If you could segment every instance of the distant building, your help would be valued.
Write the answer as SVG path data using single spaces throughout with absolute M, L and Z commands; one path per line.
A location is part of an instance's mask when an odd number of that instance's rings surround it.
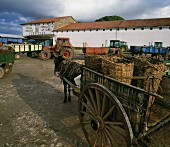
M 0 42 L 3 42 L 4 44 L 17 43 L 18 44 L 23 42 L 24 41 L 24 37 L 20 35 L 6 34 L 0 33 Z
M 86 44 L 86 45 L 91 46 L 109 46 L 109 41 L 112 40 L 120 40 L 125 41 L 130 45 L 140 45 L 138 46 L 149 45 L 154 44 L 154 42 L 163 42 L 163 46 L 170 46 L 170 38 L 169 40 L 170 32 L 170 18 L 157 18 L 155 19 L 144 19 L 128 20 L 124 20 L 96 22 L 95 22 L 73 23 L 59 28 L 55 28 L 54 31 L 54 40 L 58 37 L 69 37 L 73 46 L 77 46 L 81 47 Z
M 55 29 L 55 30 L 59 28 L 69 24 L 71 23 L 75 23 L 76 22 L 71 16 L 67 16 L 65 17 L 61 17 L 49 18 L 45 18 L 29 22 L 22 24 L 21 24 L 23 28 L 23 35 L 25 38 L 32 39 L 36 40 L 37 43 L 47 46 L 55 44 L 55 42 L 53 42 L 54 34 L 53 30 Z
M 163 42 L 163 46 L 170 46 L 170 38 L 169 40 L 170 32 L 170 18 L 163 18 L 147 19 L 125 20 L 106 21 L 100 22 L 86 22 L 78 23 L 70 16 L 65 16 L 67 17 L 46 18 L 22 24 L 23 28 L 23 36 L 32 39 L 36 39 L 39 43 L 47 46 L 50 45 L 54 45 L 57 37 L 69 37 L 73 46 L 77 47 L 81 47 L 84 45 L 96 47 L 99 46 L 99 47 L 104 46 L 109 46 L 109 40 L 117 40 L 126 41 L 130 47 L 130 45 L 136 45 L 140 46 L 147 45 L 152 45 L 156 42 Z

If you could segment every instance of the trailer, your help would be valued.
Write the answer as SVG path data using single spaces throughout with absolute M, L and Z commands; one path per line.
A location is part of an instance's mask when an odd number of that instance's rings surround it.
M 169 57 L 170 59 L 170 47 L 163 47 L 163 43 L 161 42 L 154 42 L 154 45 L 145 46 L 147 45 L 141 46 L 130 46 L 130 51 L 133 56 L 136 54 L 137 54 L 143 55 L 141 54 L 149 55 L 147 54 L 161 58 L 164 58 L 164 60 L 168 60 Z
M 39 44 L 11 44 L 8 46 L 12 46 L 13 47 L 15 51 L 15 55 L 16 59 L 19 59 L 21 55 L 22 54 L 27 53 L 27 56 L 32 57 L 38 57 L 42 50 L 43 50 L 43 46 Z
M 151 99 L 163 99 L 163 97 L 151 91 L 148 91 L 140 88 L 112 78 L 95 71 L 84 66 L 82 69 L 81 78 L 81 85 L 79 88 L 65 78 L 64 79 L 73 89 L 74 94 L 78 97 L 78 110 L 80 123 L 86 139 L 91 147 L 119 147 L 117 146 L 129 147 L 132 145 L 138 145 L 138 142 L 162 126 L 170 121 L 170 109 L 162 105 L 156 101 L 152 105 L 150 102 Z
M 114 54 L 118 54 L 118 52 L 124 52 L 128 50 L 128 47 L 127 42 L 118 40 L 110 40 L 110 44 L 109 47 L 83 47 L 82 51 L 83 51 L 84 54 L 89 55 L 101 55 L 112 54 L 110 55 Z
M 0 79 L 4 77 L 5 75 L 9 74 L 12 70 L 13 64 L 15 60 L 15 54 L 13 50 L 9 49 L 9 48 L 4 46 L 0 46 Z

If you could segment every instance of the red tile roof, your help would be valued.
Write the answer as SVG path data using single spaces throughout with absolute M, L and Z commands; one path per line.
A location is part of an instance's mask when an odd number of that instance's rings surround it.
M 70 30 L 76 30 L 93 29 L 101 29 L 122 28 L 145 27 L 149 27 L 166 26 L 170 26 L 170 18 L 158 18 L 154 19 L 144 19 L 128 20 L 120 20 L 110 21 L 94 22 L 89 22 L 77 23 L 73 23 L 68 25 L 55 30 L 55 31 Z
M 22 24 L 20 25 L 34 24 L 41 23 L 54 22 L 58 20 L 70 17 L 74 20 L 75 19 L 71 16 L 65 16 L 63 17 L 48 18 L 45 18 L 37 20 L 36 20 Z

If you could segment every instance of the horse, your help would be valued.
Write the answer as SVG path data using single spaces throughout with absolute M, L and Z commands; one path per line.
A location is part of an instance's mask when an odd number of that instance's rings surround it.
M 57 57 L 55 57 L 54 62 L 55 66 L 54 71 L 55 76 L 57 71 L 58 73 L 58 74 L 62 81 L 64 86 L 64 101 L 62 102 L 66 103 L 68 99 L 68 102 L 72 101 L 71 100 L 71 88 L 69 84 L 64 80 L 64 78 L 66 79 L 76 86 L 79 86 L 76 84 L 80 83 L 79 80 L 80 82 L 81 69 L 82 65 L 72 60 L 67 60 L 61 56 L 60 55 Z M 68 91 L 68 95 L 67 93 Z

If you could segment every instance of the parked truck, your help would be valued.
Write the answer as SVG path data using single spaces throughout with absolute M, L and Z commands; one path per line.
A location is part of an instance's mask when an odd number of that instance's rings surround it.
M 126 42 L 118 40 L 110 40 L 110 44 L 109 47 L 84 47 L 83 49 L 83 53 L 86 54 L 91 54 L 96 55 L 94 54 L 98 55 L 111 54 L 117 54 L 118 52 L 122 52 L 127 51 L 128 47 Z

